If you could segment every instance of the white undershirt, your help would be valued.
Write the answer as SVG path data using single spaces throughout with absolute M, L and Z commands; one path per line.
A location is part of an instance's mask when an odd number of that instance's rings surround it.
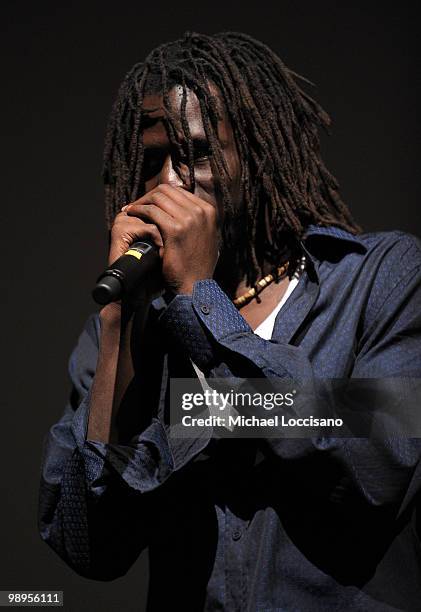
M 268 316 L 258 325 L 254 331 L 254 333 L 267 340 L 271 339 L 273 331 L 275 320 L 278 313 L 300 280 L 295 276 L 289 281 L 289 283 L 286 291 L 279 302 Z

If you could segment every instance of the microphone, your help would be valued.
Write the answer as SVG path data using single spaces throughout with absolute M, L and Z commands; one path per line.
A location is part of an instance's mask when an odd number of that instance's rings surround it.
M 97 278 L 96 285 L 91 293 L 93 298 L 99 305 L 105 305 L 111 302 L 116 301 L 126 295 L 130 294 L 139 283 L 148 275 L 155 273 L 160 260 L 159 251 L 155 244 L 146 239 L 134 242 L 126 252 L 110 265 L 110 267 Z

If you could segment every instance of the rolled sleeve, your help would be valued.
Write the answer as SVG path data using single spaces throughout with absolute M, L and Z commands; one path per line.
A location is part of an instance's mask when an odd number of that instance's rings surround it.
M 161 315 L 159 321 L 162 326 L 176 344 L 183 349 L 198 366 L 203 371 L 209 371 L 215 363 L 214 349 L 211 339 L 207 334 L 206 327 L 202 325 L 193 306 L 193 300 L 191 296 L 185 295 L 176 295 Z
M 140 434 L 133 437 L 128 444 L 107 444 L 86 439 L 92 387 L 98 355 L 100 330 L 97 316 L 92 316 L 88 320 L 69 361 L 69 374 L 72 385 L 70 397 L 60 420 L 51 427 L 44 442 L 41 479 L 39 493 L 38 527 L 41 536 L 57 554 L 79 574 L 101 580 L 108 580 L 124 574 L 147 543 L 155 513 L 155 501 L 161 487 L 175 470 L 179 469 L 207 444 L 207 439 L 189 440 L 171 440 L 168 426 L 158 418 L 154 416 Z
M 207 373 L 226 358 L 226 350 L 247 360 L 266 376 L 296 379 L 311 378 L 313 374 L 311 365 L 305 352 L 299 347 L 264 339 L 254 333 L 252 329 L 229 298 L 214 280 L 207 279 L 195 282 L 192 296 L 179 295 L 175 297 L 161 316 L 160 320 L 172 337 L 186 352 L 202 371 Z M 238 376 L 237 372 L 226 368 L 224 376 Z

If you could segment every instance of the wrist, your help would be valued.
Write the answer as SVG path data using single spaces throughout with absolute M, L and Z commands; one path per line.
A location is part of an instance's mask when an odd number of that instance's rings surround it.
M 189 295 L 191 296 L 193 292 L 193 284 L 188 284 L 190 285 L 183 285 L 178 288 L 175 290 L 173 290 L 173 294 L 176 295 Z
M 203 278 L 198 278 L 194 280 L 184 282 L 180 285 L 176 287 L 172 287 L 171 291 L 175 295 L 187 295 L 192 296 L 194 287 L 197 282 L 208 280 L 212 280 L 212 277 L 207 277 Z

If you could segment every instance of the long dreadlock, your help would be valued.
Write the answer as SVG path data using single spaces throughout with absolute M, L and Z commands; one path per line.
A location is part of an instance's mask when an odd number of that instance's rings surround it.
M 239 222 L 238 211 L 234 210 L 227 184 L 229 176 L 217 134 L 219 114 L 217 101 L 209 88 L 212 82 L 218 89 L 232 126 L 241 166 L 241 186 L 244 205 L 241 221 L 244 235 L 243 259 L 250 283 L 254 283 L 262 268 L 263 257 L 277 265 L 292 251 L 308 225 L 337 226 L 355 234 L 361 231 L 339 195 L 337 181 L 324 165 L 320 153 L 319 127 L 329 130 L 330 118 L 320 105 L 299 86 L 299 82 L 311 82 L 289 69 L 272 50 L 262 43 L 242 33 L 226 32 L 211 36 L 188 32 L 181 39 L 162 45 L 151 52 L 144 61 L 133 66 L 122 83 L 109 120 L 104 153 L 104 175 L 107 222 L 110 226 L 123 203 L 136 200 L 145 190 L 142 174 L 144 151 L 141 125 L 145 112 L 142 106 L 144 97 L 149 93 L 162 92 L 169 138 L 176 151 L 182 148 L 176 131 L 180 121 L 186 146 L 191 191 L 195 186 L 193 145 L 186 115 L 187 89 L 193 90 L 199 101 L 205 133 L 209 144 L 214 170 L 219 178 L 226 216 Z M 169 91 L 176 84 L 182 86 L 181 118 L 177 118 L 169 102 Z M 232 228 L 228 221 L 224 228 L 225 241 L 230 245 Z

